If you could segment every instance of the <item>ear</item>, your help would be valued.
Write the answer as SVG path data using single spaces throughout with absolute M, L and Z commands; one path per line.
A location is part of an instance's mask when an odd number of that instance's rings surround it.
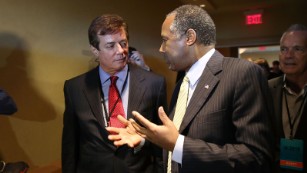
M 187 41 L 187 45 L 189 45 L 189 46 L 194 44 L 196 41 L 197 35 L 194 29 L 188 29 L 186 33 Z
M 90 47 L 93 54 L 97 57 L 98 57 L 99 53 L 99 49 L 98 51 L 96 47 L 95 49 L 95 47 L 91 45 Z

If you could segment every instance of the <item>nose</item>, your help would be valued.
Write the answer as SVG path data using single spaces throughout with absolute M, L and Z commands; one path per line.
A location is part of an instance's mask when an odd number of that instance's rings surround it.
M 119 44 L 121 43 L 116 43 L 117 52 L 120 54 L 123 54 L 125 50 L 124 49 L 126 48 L 121 46 L 123 45 Z
M 161 53 L 164 53 L 165 52 L 164 47 L 164 43 L 162 43 L 159 49 L 160 54 Z
M 293 48 L 289 48 L 285 53 L 285 57 L 292 57 L 294 53 L 294 52 Z

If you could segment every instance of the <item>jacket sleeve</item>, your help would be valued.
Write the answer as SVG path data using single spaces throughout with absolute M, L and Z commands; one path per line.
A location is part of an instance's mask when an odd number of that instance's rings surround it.
M 78 133 L 77 122 L 76 117 L 74 113 L 73 104 L 70 97 L 69 84 L 68 82 L 65 82 L 64 89 L 65 105 L 65 109 L 63 117 L 63 123 L 62 144 L 62 154 L 61 152 L 62 158 L 62 172 L 65 173 L 75 173 L 76 171 L 76 163 L 78 155 Z

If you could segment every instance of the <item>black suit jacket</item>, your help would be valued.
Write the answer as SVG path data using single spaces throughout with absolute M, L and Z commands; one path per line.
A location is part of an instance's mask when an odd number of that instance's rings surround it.
M 127 172 L 132 173 L 136 173 L 153 172 L 157 165 L 155 161 L 159 160 L 159 155 L 161 161 L 162 150 L 155 147 L 151 144 L 146 142 L 141 151 L 134 153 L 134 150 L 125 146 L 117 148 L 108 139 L 108 133 L 104 126 L 102 106 L 100 94 L 101 88 L 98 67 L 88 72 L 65 82 L 64 90 L 65 98 L 65 105 L 63 135 L 62 140 L 62 167 L 63 173 L 123 173 Z M 129 69 L 130 76 L 127 118 L 133 118 L 131 113 L 134 109 L 138 111 L 152 122 L 159 123 L 157 112 L 159 106 L 164 106 L 166 109 L 166 83 L 164 78 L 155 74 L 131 65 Z
M 279 152 L 280 148 L 279 146 L 280 138 L 285 138 L 282 121 L 282 112 L 283 82 L 283 76 L 280 76 L 280 77 L 269 80 L 269 85 L 271 93 L 273 98 L 274 108 L 275 113 L 274 122 L 277 134 L 277 138 L 276 142 L 277 148 L 277 154 L 276 158 L 277 172 L 301 172 L 303 171 L 294 171 L 283 169 L 279 169 Z M 295 139 L 300 139 L 304 141 L 304 155 L 303 153 L 304 159 L 304 172 L 307 172 L 307 137 L 306 133 L 307 129 L 307 108 L 306 101 L 302 108 L 303 110 L 302 116 L 301 118 L 295 135 L 294 136 Z
M 234 58 L 224 58 L 217 50 L 208 62 L 200 78 L 197 86 L 191 98 L 181 125 L 179 131 L 179 133 L 185 136 L 183 148 L 182 166 L 172 161 L 172 172 L 192 173 L 225 173 L 270 172 L 269 164 L 272 164 L 273 147 L 274 141 L 271 126 L 269 104 L 269 91 L 267 81 L 260 67 L 252 63 L 242 59 Z M 181 80 L 175 89 L 170 108 L 171 112 L 170 117 L 172 119 L 174 115 L 174 108 L 181 82 Z M 164 160 L 167 161 L 167 155 L 164 151 Z

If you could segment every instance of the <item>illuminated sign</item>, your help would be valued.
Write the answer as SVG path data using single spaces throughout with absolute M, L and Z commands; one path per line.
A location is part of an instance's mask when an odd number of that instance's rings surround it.
M 254 14 L 247 14 L 245 15 L 246 21 L 245 20 L 246 25 L 253 25 L 262 24 L 262 13 L 256 13 Z

